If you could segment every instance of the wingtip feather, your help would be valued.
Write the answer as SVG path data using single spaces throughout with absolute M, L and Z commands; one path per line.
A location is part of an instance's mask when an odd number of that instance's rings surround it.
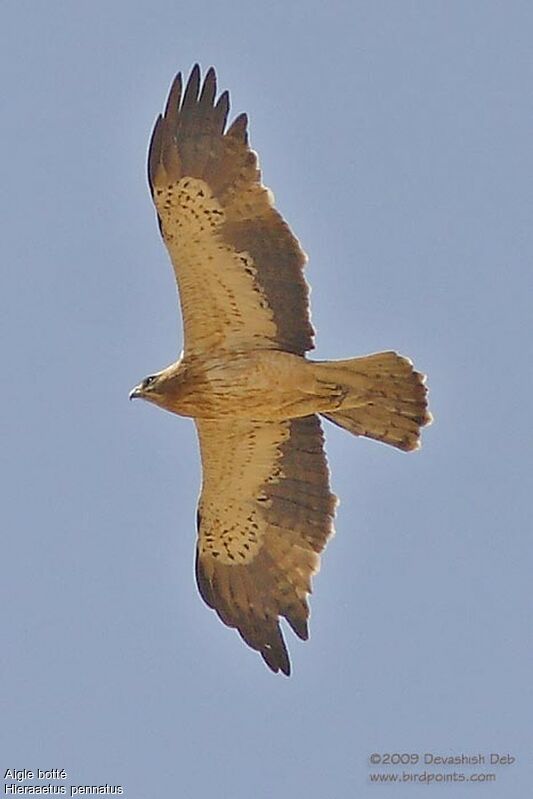
M 181 110 L 182 113 L 186 112 L 190 107 L 195 105 L 198 99 L 198 95 L 200 86 L 200 68 L 198 62 L 192 68 L 185 90 Z
M 182 73 L 179 71 L 171 85 L 164 111 L 164 116 L 169 119 L 176 119 L 178 113 L 181 99 L 183 83 L 182 82 Z
M 154 124 L 150 141 L 147 161 L 148 169 L 148 180 L 151 191 L 153 195 L 155 179 L 157 170 L 160 163 L 161 155 L 162 128 L 163 120 L 161 114 L 159 114 Z
M 214 108 L 214 115 L 216 122 L 216 128 L 223 134 L 229 112 L 229 93 L 226 89 L 220 96 Z
M 226 133 L 227 137 L 232 137 L 247 144 L 248 140 L 247 134 L 248 118 L 246 113 L 242 113 L 237 116 L 228 129 Z
M 213 107 L 216 94 L 217 84 L 215 71 L 213 67 L 210 67 L 204 79 L 199 98 L 198 103 L 199 108 L 203 110 L 204 113 L 209 112 Z

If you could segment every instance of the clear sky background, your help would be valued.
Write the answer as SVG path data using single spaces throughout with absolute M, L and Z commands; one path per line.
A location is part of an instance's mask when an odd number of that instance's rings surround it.
M 496 783 L 435 785 L 426 795 L 523 799 L 531 794 L 533 733 L 531 588 L 532 360 L 533 5 L 524 1 L 280 2 L 3 0 L 0 10 L 1 223 L 0 262 L 2 561 L 1 768 L 65 768 L 69 784 L 123 784 L 127 799 L 191 797 L 333 799 L 417 796 L 422 786 L 371 784 L 371 753 L 512 754 L 514 765 L 455 768 L 466 773 L 495 772 Z M 220 86 L 231 90 L 233 112 L 250 114 L 252 143 L 260 154 L 265 182 L 308 253 L 318 357 L 345 357 L 394 347 L 428 374 L 434 420 L 420 452 L 407 455 L 327 426 L 327 446 L 334 490 L 341 497 L 336 536 L 327 549 L 312 599 L 311 640 L 304 644 L 288 633 L 294 676 L 275 676 L 201 601 L 194 582 L 195 509 L 201 475 L 193 425 L 142 403 L 128 403 L 128 391 L 139 379 L 174 360 L 182 343 L 173 277 L 146 186 L 145 161 L 149 133 L 175 73 L 197 62 L 217 67 Z

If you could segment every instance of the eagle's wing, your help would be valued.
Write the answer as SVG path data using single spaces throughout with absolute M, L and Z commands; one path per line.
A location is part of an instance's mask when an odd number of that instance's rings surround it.
M 308 286 L 303 275 L 306 256 L 286 223 L 273 206 L 272 195 L 261 183 L 256 154 L 248 146 L 246 114 L 240 114 L 226 131 L 229 106 L 228 92 L 224 92 L 216 102 L 216 75 L 211 67 L 200 88 L 200 69 L 195 65 L 183 93 L 181 75 L 177 76 L 170 91 L 164 115 L 158 117 L 153 131 L 148 158 L 148 177 L 163 236 L 173 264 L 179 289 L 184 325 L 184 353 L 196 354 L 214 350 L 272 348 L 302 354 L 313 347 L 313 333 L 309 313 Z
M 309 609 L 306 596 L 311 590 L 311 576 L 319 569 L 319 555 L 333 531 L 336 498 L 330 491 L 328 470 L 319 418 L 314 415 L 280 422 L 254 422 L 246 420 L 196 420 L 199 437 L 203 470 L 203 484 L 198 509 L 198 542 L 196 560 L 196 573 L 199 590 L 206 603 L 216 611 L 224 623 L 237 629 L 246 643 L 259 652 L 272 670 L 290 674 L 290 663 L 278 620 L 283 615 L 300 639 L 307 639 Z

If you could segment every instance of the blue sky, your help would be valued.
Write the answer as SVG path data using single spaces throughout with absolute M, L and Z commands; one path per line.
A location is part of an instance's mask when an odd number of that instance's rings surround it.
M 0 13 L 0 58 L 2 147 L 0 336 L 4 377 L 1 403 L 2 557 L 1 768 L 65 768 L 69 784 L 121 784 L 128 799 L 187 796 L 235 798 L 413 797 L 414 786 L 371 784 L 368 757 L 374 753 L 512 754 L 516 763 L 476 769 L 497 774 L 495 783 L 436 786 L 449 797 L 525 797 L 531 789 L 531 660 L 531 379 L 532 149 L 533 9 L 528 2 L 244 2 L 35 2 L 4 0 Z M 234 114 L 247 110 L 265 181 L 308 253 L 318 358 L 351 356 L 394 347 L 427 373 L 435 421 L 417 454 L 406 455 L 327 426 L 332 485 L 341 499 L 336 536 L 327 549 L 312 599 L 311 641 L 304 644 L 288 634 L 294 673 L 289 680 L 274 674 L 202 604 L 193 579 L 194 519 L 200 472 L 193 424 L 127 399 L 129 389 L 143 376 L 173 361 L 182 344 L 172 272 L 160 239 L 144 176 L 148 137 L 173 75 L 197 62 L 217 67 L 220 87 L 230 89 Z

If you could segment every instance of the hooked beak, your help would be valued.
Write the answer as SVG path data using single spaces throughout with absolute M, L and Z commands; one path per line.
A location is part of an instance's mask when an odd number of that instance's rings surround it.
M 141 385 L 140 384 L 135 387 L 132 390 L 129 394 L 129 398 L 130 400 L 143 397 Z

